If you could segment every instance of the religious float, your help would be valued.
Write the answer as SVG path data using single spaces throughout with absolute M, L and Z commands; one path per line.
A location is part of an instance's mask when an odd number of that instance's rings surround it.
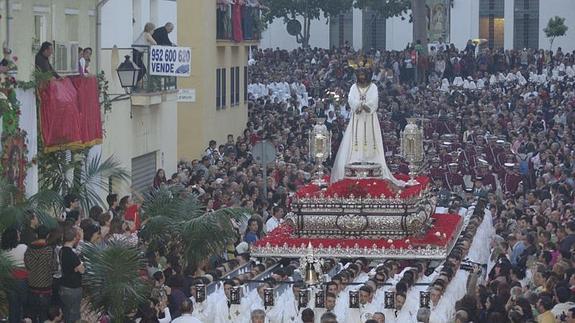
M 352 85 L 348 97 L 348 102 L 352 113 L 338 150 L 329 178 L 323 176 L 323 163 L 331 156 L 331 137 L 323 119 L 319 119 L 309 134 L 310 156 L 316 163 L 315 180 L 298 190 L 291 200 L 290 209 L 283 223 L 252 247 L 252 255 L 259 257 L 283 257 L 287 258 L 302 257 L 312 253 L 317 257 L 332 257 L 341 258 L 364 257 L 374 259 L 445 259 L 453 246 L 462 228 L 463 220 L 458 214 L 435 214 L 437 199 L 428 177 L 417 175 L 425 163 L 423 144 L 423 132 L 414 119 L 409 119 L 401 135 L 401 155 L 408 164 L 409 174 L 392 174 L 387 165 L 378 115 L 379 97 L 377 86 L 371 82 L 371 61 L 365 57 L 348 63 L 356 71 L 356 83 Z

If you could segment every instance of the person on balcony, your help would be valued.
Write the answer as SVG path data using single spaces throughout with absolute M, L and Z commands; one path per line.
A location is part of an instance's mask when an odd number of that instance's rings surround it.
M 87 76 L 89 73 L 89 64 L 91 60 L 92 50 L 90 47 L 87 47 L 82 50 L 78 64 L 78 71 L 81 76 Z
M 12 56 L 12 50 L 9 48 L 3 48 L 3 53 L 4 57 L 0 62 L 0 73 L 6 73 L 10 74 L 11 72 L 16 73 L 16 72 L 18 68 L 16 64 L 17 57 L 16 56 Z
M 175 46 L 175 44 L 171 42 L 170 38 L 169 37 L 169 33 L 173 32 L 174 27 L 173 23 L 169 22 L 168 22 L 162 27 L 158 27 L 160 28 L 155 29 L 152 35 L 153 39 L 156 41 L 157 45 L 168 46 Z
M 48 42 L 43 42 L 40 49 L 35 57 L 35 64 L 36 70 L 41 71 L 39 72 L 45 73 L 50 72 L 55 78 L 61 78 L 57 72 L 55 71 L 50 63 L 50 57 L 53 53 L 53 47 L 52 43 Z
M 153 37 L 152 34 L 155 28 L 154 24 L 150 22 L 145 24 L 143 32 L 139 36 L 134 43 L 133 48 L 133 60 L 136 65 L 140 68 L 138 76 L 138 83 L 142 80 L 147 71 L 147 69 L 144 63 L 143 58 L 144 53 L 147 47 L 154 45 L 157 45 L 157 43 Z

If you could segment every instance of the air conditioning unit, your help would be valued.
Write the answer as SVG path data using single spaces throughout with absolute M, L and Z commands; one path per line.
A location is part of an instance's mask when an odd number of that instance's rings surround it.
M 69 54 L 68 51 L 69 51 L 68 47 L 66 43 L 62 43 L 54 42 L 54 69 L 57 71 L 68 71 L 68 66 L 69 68 L 68 61 Z

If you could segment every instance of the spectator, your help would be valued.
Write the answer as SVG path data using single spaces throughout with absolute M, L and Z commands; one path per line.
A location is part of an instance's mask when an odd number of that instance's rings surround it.
M 57 323 L 64 322 L 64 318 L 63 313 L 60 307 L 53 305 L 52 305 L 47 312 L 47 315 L 48 319 L 43 323 Z
M 154 40 L 156 41 L 157 45 L 166 46 L 176 46 L 171 41 L 169 37 L 169 33 L 173 32 L 174 27 L 173 23 L 169 22 L 168 22 L 162 27 L 160 27 L 154 30 L 153 35 L 152 35 Z
M 54 250 L 47 242 L 49 231 L 46 226 L 42 225 L 38 227 L 38 239 L 30 244 L 24 255 L 24 262 L 25 266 L 28 271 L 28 301 L 29 317 L 31 317 L 33 322 L 43 322 L 49 319 L 48 314 L 52 298 L 53 278 L 53 274 L 57 269 L 57 265 Z
M 33 211 L 28 211 L 25 215 L 24 220 L 23 227 L 22 231 L 20 235 L 20 241 L 25 244 L 28 245 L 37 239 L 37 229 L 39 225 L 39 221 L 37 216 Z
M 64 244 L 61 250 L 61 258 L 62 276 L 60 280 L 60 295 L 63 305 L 64 320 L 71 323 L 81 319 L 80 310 L 80 306 L 82 298 L 82 276 L 85 271 L 84 265 L 73 249 L 79 241 L 76 227 L 67 227 L 64 232 L 63 240 Z
M 260 309 L 256 309 L 251 312 L 251 319 L 250 323 L 265 323 L 266 321 L 266 312 Z
M 272 231 L 276 228 L 282 223 L 283 223 L 284 211 L 282 207 L 278 206 L 274 206 L 272 210 L 272 215 L 266 222 L 266 232 L 268 233 Z
M 177 318 L 172 321 L 174 323 L 202 323 L 201 321 L 196 318 L 192 316 L 193 308 L 192 300 L 186 299 L 181 303 L 180 309 L 181 313 L 182 313 L 180 317 Z
M 167 182 L 165 174 L 165 171 L 162 169 L 158 169 L 154 178 L 153 187 L 154 189 L 158 189 L 164 184 Z
M 89 65 L 91 60 L 92 50 L 90 47 L 87 47 L 82 50 L 79 54 L 80 58 L 79 59 L 78 67 L 78 71 L 81 76 L 86 76 L 90 74 L 89 69 Z
M 23 318 L 24 312 L 24 307 L 27 303 L 27 283 L 28 273 L 26 270 L 24 262 L 24 255 L 28 248 L 26 244 L 20 243 L 20 232 L 14 227 L 10 227 L 5 229 L 1 237 L 1 248 L 13 262 L 15 267 L 12 273 L 12 275 L 16 282 L 15 289 L 8 292 L 9 322 L 18 322 Z
M 555 322 L 555 318 L 552 313 L 551 310 L 553 307 L 553 302 L 552 298 L 548 295 L 541 295 L 537 301 L 536 308 L 539 313 L 541 313 L 537 317 L 537 322 L 540 323 L 553 323 Z
M 133 54 L 133 61 L 139 69 L 138 76 L 138 83 L 142 80 L 147 71 L 144 61 L 143 56 L 149 46 L 157 45 L 157 44 L 152 35 L 155 28 L 154 24 L 150 22 L 146 23 L 142 32 L 134 42 L 133 46 L 132 56 Z
M 3 58 L 0 62 L 0 73 L 9 73 L 17 71 L 18 68 L 16 64 L 17 57 L 16 56 L 12 56 L 12 50 L 9 48 L 4 47 L 6 48 L 3 48 Z
M 111 219 L 118 217 L 118 206 L 119 204 L 118 199 L 118 195 L 114 193 L 107 195 L 106 200 L 107 202 L 109 207 L 107 212 L 111 217 Z
M 52 43 L 48 42 L 43 42 L 38 52 L 35 57 L 35 66 L 37 70 L 43 73 L 51 73 L 55 78 L 60 78 L 59 74 L 55 71 L 50 63 L 50 57 L 53 53 L 53 47 Z
M 256 218 L 250 218 L 248 221 L 246 231 L 244 235 L 244 241 L 250 244 L 254 243 L 260 239 L 262 234 L 262 226 L 260 221 Z

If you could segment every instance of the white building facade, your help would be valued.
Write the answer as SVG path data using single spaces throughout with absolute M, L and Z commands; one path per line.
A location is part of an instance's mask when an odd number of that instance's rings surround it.
M 551 17 L 558 16 L 565 18 L 565 23 L 569 28 L 565 36 L 556 38 L 552 50 L 562 47 L 563 52 L 575 50 L 575 1 L 571 0 L 427 0 L 428 28 L 431 42 L 440 35 L 437 30 L 444 29 L 443 36 L 445 41 L 452 43 L 458 48 L 463 48 L 469 39 L 487 39 L 490 47 L 507 49 L 538 48 L 549 49 L 549 41 L 543 30 Z M 341 45 L 346 42 L 356 49 L 384 48 L 388 50 L 400 50 L 405 48 L 412 38 L 413 30 L 409 12 L 399 17 L 392 17 L 384 21 L 369 10 L 353 9 L 336 17 L 318 19 L 312 22 L 311 31 L 310 46 L 325 48 Z M 292 49 L 298 47 L 294 37 L 287 34 L 283 19 L 276 19 L 263 34 L 261 44 L 262 48 L 279 48 Z
M 111 112 L 105 113 L 103 117 L 105 133 L 101 149 L 103 158 L 114 155 L 131 175 L 131 181 L 125 186 L 112 182 L 113 191 L 120 193 L 129 193 L 130 188 L 142 192 L 151 187 L 156 170 L 162 168 L 168 176 L 175 172 L 177 167 L 177 90 L 172 88 L 134 93 L 113 103 Z M 100 25 L 99 68 L 106 74 L 110 84 L 109 92 L 115 97 L 124 93 L 117 76 L 116 69 L 123 60 L 125 55 L 132 55 L 131 46 L 143 30 L 146 23 L 151 22 L 158 28 L 171 21 L 177 29 L 177 1 L 173 0 L 107 0 L 100 8 Z M 177 30 L 169 34 L 171 41 L 177 44 Z

